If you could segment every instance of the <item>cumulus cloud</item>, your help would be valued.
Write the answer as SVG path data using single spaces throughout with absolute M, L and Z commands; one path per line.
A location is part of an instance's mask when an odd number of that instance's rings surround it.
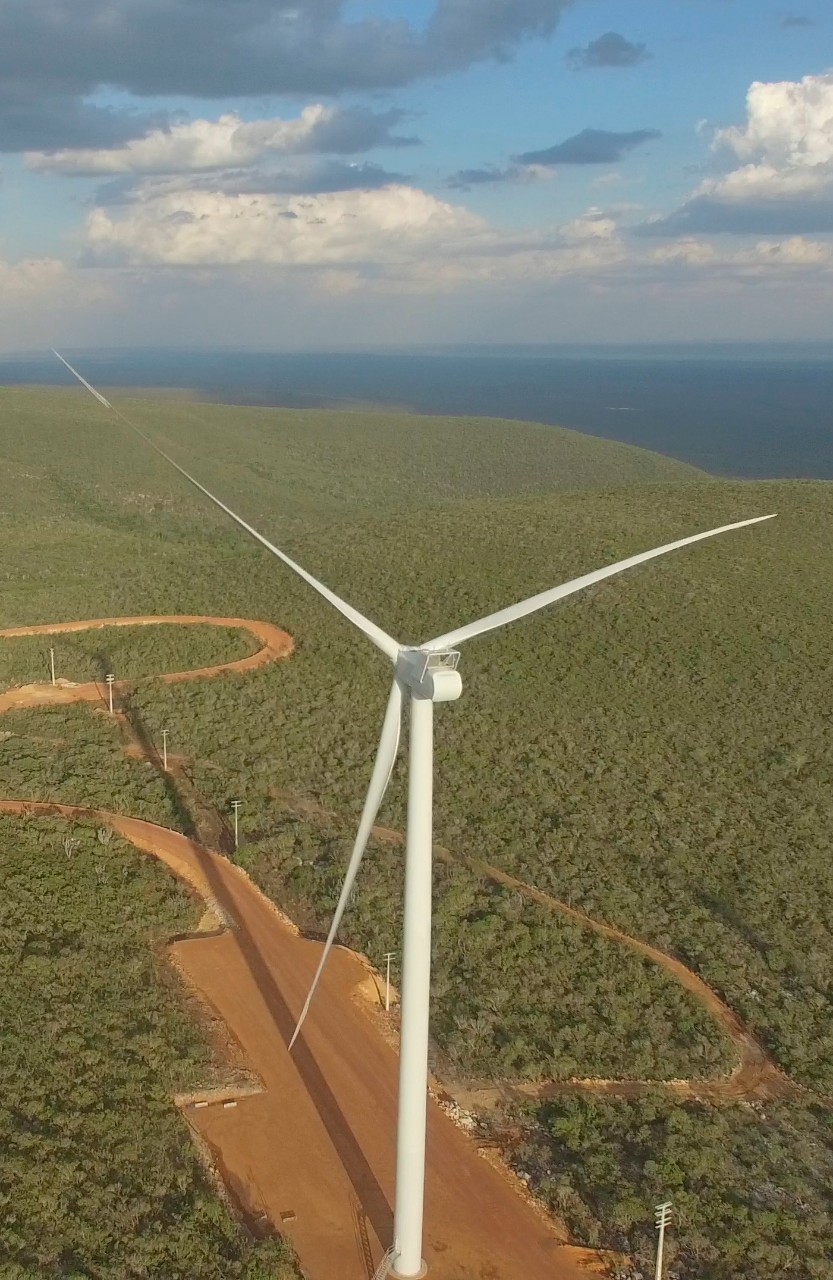
M 108 112 L 86 104 L 100 87 L 115 88 L 140 97 L 187 95 L 209 99 L 270 94 L 327 94 L 393 88 L 427 76 L 450 73 L 487 58 L 508 58 L 519 41 L 549 36 L 569 0 L 435 0 L 425 22 L 387 17 L 351 18 L 346 0 L 82 0 L 4 0 L 0 7 L 0 147 L 10 151 L 104 146 L 146 133 L 146 124 L 130 113 Z
M 41 348 L 58 343 L 68 332 L 78 336 L 88 319 L 103 321 L 117 303 L 116 292 L 103 273 L 78 269 L 50 257 L 30 258 L 12 261 L 0 257 L 0 349 L 19 349 L 37 346 Z
M 644 43 L 632 43 L 619 33 L 610 30 L 587 45 L 571 49 L 566 56 L 567 63 L 575 70 L 582 70 L 600 68 L 621 68 L 634 66 L 646 61 L 652 56 Z
M 819 75 L 809 75 L 796 82 L 754 82 L 747 92 L 747 120 L 743 126 L 734 126 L 718 131 L 715 140 L 715 147 L 727 147 L 739 160 L 768 165 L 779 170 L 788 167 L 808 168 L 819 165 L 829 165 L 833 159 L 833 72 Z
M 180 179 L 152 179 L 138 189 L 129 205 L 94 208 L 86 226 L 86 264 L 99 267 L 175 271 L 268 273 L 257 278 L 285 282 L 302 271 L 312 288 L 335 294 L 363 289 L 373 293 L 448 293 L 469 285 L 526 285 L 581 274 L 596 281 L 637 280 L 666 270 L 693 272 L 717 269 L 748 276 L 779 270 L 816 270 L 833 266 L 833 248 L 796 235 L 726 253 L 690 234 L 675 243 L 641 248 L 623 232 L 617 212 L 591 207 L 581 216 L 551 228 L 508 232 L 463 208 L 408 185 L 387 185 L 377 190 L 347 190 L 308 195 L 270 193 L 228 193 L 202 186 L 176 187 Z
M 409 317 L 423 316 L 412 335 L 416 341 L 436 333 L 437 316 L 501 315 L 502 301 L 511 298 L 511 317 L 522 299 L 524 315 L 552 316 L 551 301 L 627 298 L 629 307 L 640 297 L 683 291 L 686 297 L 766 285 L 772 296 L 797 286 L 829 299 L 833 268 L 833 247 L 808 238 L 791 237 L 730 249 L 690 237 L 660 244 L 628 240 L 616 213 L 598 207 L 560 225 L 522 231 L 498 227 L 464 209 L 408 186 L 301 197 L 228 195 L 201 189 L 160 190 L 174 180 L 154 178 L 141 188 L 132 204 L 94 210 L 88 219 L 86 267 L 80 270 L 53 263 L 0 265 L 0 342 L 52 342 L 69 327 L 79 335 L 91 324 L 100 341 L 112 321 L 102 303 L 117 306 L 119 331 L 130 340 L 146 340 L 150 323 L 154 334 L 188 332 L 216 342 L 230 330 L 247 341 L 264 330 L 280 334 L 288 313 L 294 318 L 286 340 L 299 341 L 298 315 L 307 341 L 320 341 L 323 332 L 336 342 L 373 331 L 381 342 L 408 331 Z M 536 299 L 546 299 L 546 313 L 535 312 Z M 593 320 L 604 325 L 604 309 Z
M 90 213 L 87 224 L 88 259 L 93 262 L 193 266 L 222 266 L 257 263 L 290 267 L 394 262 L 427 246 L 452 245 L 480 234 L 485 226 L 479 218 L 460 207 L 447 204 L 414 187 L 393 186 L 374 191 L 350 191 L 313 196 L 233 195 L 195 189 L 146 196 L 127 208 L 119 217 L 101 206 Z
M 92 304 L 99 305 L 111 299 L 110 287 L 94 273 L 77 270 L 54 258 L 42 257 L 11 261 L 0 258 L 0 318 L 8 325 L 10 320 L 28 310 L 33 315 L 39 313 L 48 318 L 54 308 L 70 311 L 79 310 Z
M 659 131 L 651 129 L 617 133 L 603 130 L 586 129 L 562 142 L 547 149 L 523 153 L 515 158 L 518 163 L 528 165 L 552 166 L 557 165 L 590 165 L 619 162 L 626 153 L 647 142 L 662 137 Z
M 332 153 L 351 154 L 378 146 L 406 146 L 418 143 L 416 138 L 392 134 L 405 113 L 394 109 L 379 113 L 360 108 L 342 109 L 316 104 L 305 107 L 297 117 L 290 119 L 275 117 L 246 122 L 237 113 L 228 113 L 215 120 L 199 119 L 154 130 L 121 146 L 95 149 L 86 148 L 26 153 L 27 165 L 37 170 L 73 176 L 180 173 L 252 164 L 271 154 Z
M 762 240 L 743 248 L 727 251 L 719 249 L 714 243 L 688 238 L 656 248 L 649 255 L 646 262 L 660 264 L 682 264 L 696 268 L 714 268 L 722 272 L 733 272 L 740 277 L 762 278 L 771 273 L 771 269 L 783 268 L 787 273 L 811 269 L 833 270 L 833 244 L 808 239 L 801 236 L 791 236 L 780 240 L 770 239 Z
M 583 244 L 602 241 L 612 242 L 618 238 L 618 229 L 616 221 L 610 214 L 596 208 L 592 208 L 580 217 L 561 226 L 560 231 L 566 244 Z
M 747 122 L 717 131 L 712 147 L 724 163 L 741 162 L 721 175 L 705 179 L 680 208 L 637 229 L 641 235 L 675 235 L 700 234 L 806 235 L 833 231 L 833 72 L 791 82 L 753 83 L 747 94 Z
M 24 297 L 31 297 L 48 293 L 67 279 L 68 270 L 63 263 L 56 259 L 42 258 L 40 259 L 26 259 L 13 263 L 0 259 L 0 304 Z
M 650 256 L 653 262 L 659 264 L 682 264 L 701 267 L 717 262 L 720 256 L 715 246 L 707 242 L 700 241 L 693 237 L 680 239 L 676 242 L 658 247 Z
M 496 228 L 468 210 L 410 186 L 387 186 L 379 190 L 345 191 L 308 196 L 268 194 L 230 195 L 197 187 L 160 191 L 160 180 L 152 180 L 129 205 L 94 208 L 87 220 L 85 261 L 89 266 L 150 270 L 240 273 L 255 270 L 277 283 L 303 272 L 311 287 L 333 293 L 362 288 L 374 293 L 449 293 L 467 283 L 529 282 L 615 267 L 627 253 L 613 218 L 596 208 L 562 226 L 512 233 Z
M 314 159 L 278 169 L 227 169 L 203 175 L 191 175 L 188 180 L 190 189 L 232 195 L 280 194 L 285 195 L 304 195 L 355 190 L 373 190 L 393 185 L 408 185 L 412 177 L 369 162 L 347 162 L 337 159 Z M 124 205 L 180 192 L 183 188 L 183 174 L 146 178 L 137 185 L 134 176 L 121 176 L 98 187 L 93 203 L 100 207 Z
M 807 267 L 819 266 L 824 267 L 833 267 L 833 245 L 824 242 L 812 241 L 800 236 L 793 236 L 780 241 L 769 240 L 758 242 L 751 251 L 748 260 L 781 265 Z

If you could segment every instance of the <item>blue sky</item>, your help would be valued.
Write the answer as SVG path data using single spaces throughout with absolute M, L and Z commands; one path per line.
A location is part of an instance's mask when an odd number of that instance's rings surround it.
M 83 0 L 0 0 L 0 345 L 9 348 L 63 340 L 69 331 L 90 342 L 152 343 L 187 333 L 189 342 L 325 347 L 412 342 L 831 338 L 833 324 L 833 14 L 817 0 L 780 5 L 742 0 L 355 0 Z

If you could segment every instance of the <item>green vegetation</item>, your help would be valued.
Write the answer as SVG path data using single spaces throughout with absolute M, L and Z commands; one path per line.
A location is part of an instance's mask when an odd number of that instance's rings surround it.
M 833 1095 L 833 801 L 828 674 L 833 664 L 833 487 L 822 483 L 724 483 L 651 455 L 524 424 L 450 424 L 450 420 L 298 413 L 138 401 L 127 410 L 232 505 L 394 635 L 417 641 L 590 568 L 689 532 L 777 509 L 779 520 L 680 552 L 463 649 L 464 698 L 437 714 L 437 840 L 452 850 L 482 858 L 685 960 L 738 1012 L 788 1073 L 819 1095 Z M 264 617 L 286 627 L 298 641 L 295 657 L 236 678 L 136 689 L 134 708 L 152 739 L 166 725 L 177 750 L 192 757 L 198 790 L 219 809 L 240 794 L 246 863 L 304 924 L 320 925 L 330 907 L 367 782 L 390 674 L 376 653 L 306 587 L 246 540 L 97 406 L 72 393 L 2 391 L 0 626 L 148 612 Z M 698 1075 L 727 1069 L 731 1054 L 701 1011 L 659 972 L 616 945 L 479 883 L 458 867 L 437 869 L 436 1062 L 455 1076 Z M 747 1184 L 783 1184 L 780 1161 L 787 1163 L 802 1203 L 820 1207 L 815 1239 L 832 1238 L 831 1206 L 805 1144 L 829 1145 L 826 1111 L 784 1104 L 746 1122 L 747 1110 L 685 1107 L 663 1100 L 679 1163 L 712 1162 L 710 1211 L 679 1223 L 679 1248 L 700 1233 L 712 1251 L 755 1238 L 771 1249 L 747 1274 L 687 1260 L 680 1276 L 817 1277 L 775 1202 L 749 1199 L 743 1226 L 731 1208 Z M 401 889 L 396 848 L 374 846 L 344 933 L 377 961 L 392 945 Z M 144 766 L 126 763 L 127 774 L 83 761 L 80 735 L 54 774 L 47 743 L 18 785 L 74 800 L 89 767 L 97 768 L 95 804 L 135 812 Z M 608 1149 L 611 1178 L 631 1179 L 630 1150 L 644 1140 L 640 1104 L 586 1102 L 586 1130 Z M 587 1200 L 588 1214 L 571 1218 L 579 1236 L 615 1237 L 613 1198 Z M 400 766 L 380 820 L 401 830 L 405 809 Z M 631 1186 L 650 1227 L 653 1183 Z M 48 736 L 46 713 L 31 714 L 29 733 Z M 317 802 L 337 818 L 305 814 L 299 800 Z
M 514 1152 L 513 1163 L 578 1238 L 633 1256 L 643 1275 L 652 1275 L 656 1248 L 652 1206 L 671 1198 L 674 1215 L 666 1239 L 667 1272 L 679 1280 L 761 1280 L 761 1276 L 799 1280 L 829 1280 L 833 1273 L 830 1248 L 833 1201 L 833 1123 L 828 1109 L 808 1104 L 709 1108 L 695 1103 L 675 1104 L 659 1092 L 629 1101 L 571 1096 L 545 1105 L 533 1114 L 537 1127 Z
M 351 519 L 361 510 L 395 512 L 477 497 L 501 497 L 608 486 L 704 481 L 709 478 L 696 468 L 648 451 L 549 426 L 477 418 L 419 417 L 409 414 L 247 409 L 169 400 L 134 401 L 117 398 L 121 407 L 190 470 L 199 457 L 199 478 L 235 500 L 244 499 L 252 522 L 320 520 L 323 515 Z M 205 517 L 204 499 L 174 479 L 165 465 L 81 390 L 0 388 L 4 482 L 0 510 L 61 520 L 69 511 L 123 533 L 176 527 L 188 536 Z M 35 455 L 32 439 L 43 440 L 50 452 Z M 36 489 L 34 512 L 26 506 L 26 494 Z M 128 572 L 131 561 L 121 561 L 120 574 Z M 43 559 L 39 572 L 49 572 L 49 562 Z
M 54 801 L 120 812 L 177 827 L 179 811 L 168 778 L 151 762 L 126 758 L 123 754 L 121 738 L 114 723 L 105 714 L 82 706 L 47 708 L 5 714 L 0 720 L 0 776 L 3 780 L 1 798 Z
M 48 683 L 50 678 L 50 647 L 55 648 L 56 677 L 77 683 L 100 680 L 110 671 L 120 680 L 131 680 L 233 661 L 257 651 L 258 644 L 254 637 L 238 630 L 207 625 L 176 625 L 154 624 L 134 627 L 106 627 L 88 631 L 11 638 L 0 641 L 0 689 L 36 682 Z
M 500 886 L 479 883 L 467 869 L 440 861 L 435 873 L 435 938 L 432 993 L 432 1023 L 437 1073 L 447 1078 L 471 1080 L 545 1079 L 567 1076 L 659 1078 L 717 1074 L 735 1064 L 729 1044 L 700 1005 L 653 964 Z M 349 848 L 333 823 L 322 823 L 311 840 L 308 827 L 288 817 L 279 835 L 241 849 L 240 861 L 269 894 L 309 928 L 326 931 L 338 897 Z M 382 956 L 401 934 L 402 850 L 376 844 L 369 852 L 342 932 L 344 941 L 382 965 Z M 247 801 L 246 821 L 258 822 Z
M 251 1243 L 220 1201 L 171 1099 L 174 1092 L 220 1081 L 197 1022 L 184 1008 L 180 985 L 158 950 L 169 935 L 195 927 L 199 912 L 162 868 L 95 825 L 3 816 L 0 846 L 3 892 L 0 902 L 0 1022 L 3 1034 L 3 1088 L 0 1094 L 0 1273 L 9 1280 L 51 1275 L 117 1280 L 142 1276 L 168 1280 L 288 1280 L 294 1273 L 279 1242 Z

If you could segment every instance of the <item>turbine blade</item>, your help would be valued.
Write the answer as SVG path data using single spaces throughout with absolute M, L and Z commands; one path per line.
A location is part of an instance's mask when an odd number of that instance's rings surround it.
M 431 650 L 447 648 L 522 618 L 570 595 L 649 560 L 707 538 L 774 518 L 775 513 L 718 527 L 630 557 L 562 584 L 427 642 L 421 648 Z
M 109 409 L 113 408 L 109 401 L 78 373 L 60 353 L 53 349 L 52 352 L 76 378 L 99 402 Z
M 97 400 L 120 418 L 131 430 L 205 496 L 249 534 L 311 586 L 371 640 L 394 663 L 402 647 L 378 626 L 337 595 L 268 540 L 211 492 L 164 451 L 123 413 L 109 402 L 66 361 L 58 352 L 53 350 L 56 356 Z
M 289 1045 L 291 1051 L 308 1013 L 317 986 L 336 936 L 359 869 L 371 831 L 389 783 L 399 746 L 402 706 L 402 691 L 398 681 L 394 680 L 391 688 L 372 774 L 356 837 L 342 888 L 321 958 Z

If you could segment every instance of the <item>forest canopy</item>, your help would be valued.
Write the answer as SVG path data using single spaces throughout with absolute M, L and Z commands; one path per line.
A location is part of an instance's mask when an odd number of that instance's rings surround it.
M 524 1120 L 530 1136 L 512 1155 L 579 1239 L 648 1256 L 654 1197 L 675 1192 L 686 1206 L 675 1225 L 674 1266 L 679 1278 L 829 1279 L 833 1215 L 829 1113 L 823 1100 L 833 1095 L 833 778 L 829 758 L 829 677 L 833 661 L 833 488 L 821 482 L 722 482 L 658 456 L 527 424 L 256 410 L 138 401 L 124 406 L 147 431 L 287 551 L 402 641 L 415 642 L 628 554 L 726 522 L 778 511 L 778 519 L 674 554 L 462 648 L 463 699 L 436 714 L 436 841 L 469 862 L 437 860 L 433 1063 L 451 1081 L 559 1080 L 607 1074 L 650 1082 L 726 1076 L 737 1059 L 732 1045 L 699 1003 L 653 963 L 472 873 L 478 858 L 685 963 L 725 1001 L 807 1099 L 749 1111 L 676 1102 L 668 1091 L 628 1100 L 567 1096 L 536 1105 Z M 319 930 L 331 911 L 367 783 L 389 677 L 384 661 L 329 606 L 220 517 L 140 443 L 124 438 L 117 464 L 100 444 L 117 426 L 74 392 L 4 391 L 4 465 L 0 470 L 0 626 L 149 613 L 262 617 L 287 629 L 297 642 L 293 658 L 242 675 L 170 686 L 147 680 L 154 656 L 123 635 L 125 669 L 134 661 L 130 708 L 155 744 L 166 727 L 203 805 L 221 814 L 240 796 L 244 865 L 303 926 Z M 191 819 L 153 770 L 120 756 L 119 738 L 92 711 L 9 713 L 2 722 L 3 793 L 95 804 L 181 827 Z M 377 962 L 397 943 L 402 857 L 395 843 L 373 842 L 342 936 Z M 401 832 L 405 816 L 401 761 L 379 821 Z M 194 666 L 230 651 L 220 635 L 194 641 Z M 160 672 L 190 656 L 160 649 Z

